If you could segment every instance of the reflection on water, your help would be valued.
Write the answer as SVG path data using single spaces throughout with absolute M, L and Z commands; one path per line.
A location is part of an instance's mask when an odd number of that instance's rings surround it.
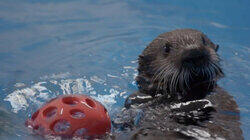
M 29 110 L 33 107 L 37 108 L 42 105 L 47 101 L 59 95 L 64 94 L 79 94 L 83 93 L 88 95 L 102 103 L 107 107 L 105 108 L 111 109 L 112 105 L 116 104 L 118 100 L 124 100 L 129 94 L 118 86 L 120 85 L 107 86 L 106 80 L 101 79 L 97 76 L 93 76 L 88 79 L 85 76 L 81 78 L 71 79 L 60 78 L 59 80 L 52 77 L 57 77 L 61 75 L 66 75 L 62 74 L 57 75 L 53 74 L 51 77 L 45 76 L 41 78 L 46 77 L 47 81 L 43 81 L 39 82 L 33 84 L 28 87 L 23 83 L 17 83 L 14 85 L 16 89 L 7 95 L 4 100 L 9 102 L 12 108 L 12 112 L 17 113 L 21 111 L 27 111 L 31 113 Z M 98 87 L 95 90 L 94 87 Z M 113 79 L 117 77 L 112 77 Z M 127 74 L 129 73 L 124 73 Z
M 250 42 L 249 38 L 250 20 L 248 15 L 250 2 L 205 0 L 206 1 L 172 1 L 154 0 L 144 1 L 140 0 L 132 1 L 123 1 L 107 0 L 89 1 L 74 0 L 70 1 L 62 0 L 45 0 L 35 1 L 1 0 L 0 5 L 0 120 L 0 137 L 14 139 L 24 136 L 29 137 L 23 125 L 25 119 L 46 101 L 60 94 L 67 94 L 84 93 L 96 99 L 105 105 L 111 114 L 123 106 L 124 98 L 131 93 L 137 90 L 133 79 L 136 74 L 136 61 L 137 57 L 148 43 L 160 33 L 178 28 L 194 28 L 202 31 L 221 46 L 219 52 L 223 60 L 223 67 L 227 77 L 220 81 L 220 85 L 235 97 L 240 108 L 243 133 L 246 138 L 250 137 L 249 133 L 250 119 L 249 106 L 250 99 L 248 94 L 250 85 L 249 80 L 249 66 Z

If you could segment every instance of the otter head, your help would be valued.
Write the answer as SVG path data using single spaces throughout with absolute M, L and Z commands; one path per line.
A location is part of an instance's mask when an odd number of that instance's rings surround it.
M 216 85 L 216 81 L 224 75 L 220 66 L 219 62 L 220 60 L 218 55 L 216 52 L 218 49 L 218 45 L 216 45 L 212 42 L 202 33 L 196 30 L 190 29 L 179 29 L 181 30 L 176 30 L 159 35 L 157 38 L 150 43 L 139 57 L 139 66 L 138 68 L 139 74 L 136 79 L 140 90 L 143 93 L 149 94 L 154 96 L 156 94 L 167 94 L 182 100 L 192 100 L 204 98 L 207 94 L 213 90 Z

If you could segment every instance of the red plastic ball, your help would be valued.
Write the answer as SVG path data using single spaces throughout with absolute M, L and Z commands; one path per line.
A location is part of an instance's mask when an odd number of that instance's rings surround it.
M 75 136 L 82 137 L 93 137 L 105 135 L 106 133 L 110 132 L 111 127 L 111 123 L 110 118 L 107 111 L 103 105 L 97 101 L 85 95 L 69 95 L 65 96 L 60 96 L 52 100 L 47 103 L 32 115 L 31 119 L 26 120 L 28 121 L 25 123 L 37 133 L 41 135 L 53 135 L 71 137 Z

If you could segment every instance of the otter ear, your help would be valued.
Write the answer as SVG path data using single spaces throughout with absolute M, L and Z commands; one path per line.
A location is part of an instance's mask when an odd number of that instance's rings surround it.
M 144 57 L 144 55 L 139 55 L 139 59 L 143 59 Z
M 216 46 L 215 44 L 215 51 L 217 52 L 219 48 L 219 47 L 218 43 Z
M 144 55 L 139 55 L 138 60 L 139 62 L 143 60 L 144 59 Z

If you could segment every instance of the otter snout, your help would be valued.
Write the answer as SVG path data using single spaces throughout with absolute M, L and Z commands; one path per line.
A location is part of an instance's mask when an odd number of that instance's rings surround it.
M 188 67 L 192 67 L 196 66 L 197 67 L 205 65 L 209 60 L 209 55 L 207 51 L 206 50 L 194 49 L 189 49 L 191 50 L 184 51 L 181 58 L 182 58 L 182 62 L 183 66 Z

